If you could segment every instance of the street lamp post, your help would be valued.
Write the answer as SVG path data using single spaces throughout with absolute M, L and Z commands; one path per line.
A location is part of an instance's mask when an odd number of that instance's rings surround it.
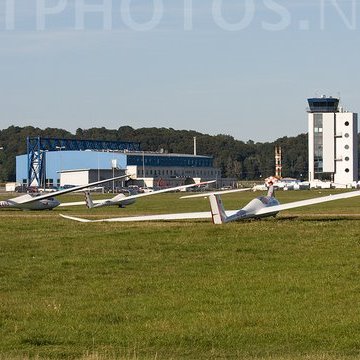
M 114 179 L 114 174 L 115 170 L 117 167 L 117 159 L 113 159 L 111 160 L 112 170 L 112 175 Z M 115 183 L 113 179 L 112 184 L 112 191 L 114 195 L 115 189 Z

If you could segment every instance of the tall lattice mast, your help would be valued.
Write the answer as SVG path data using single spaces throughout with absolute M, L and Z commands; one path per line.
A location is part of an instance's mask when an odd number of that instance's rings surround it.
M 282 176 L 282 150 L 280 146 L 275 146 L 275 176 L 279 178 L 283 177 Z

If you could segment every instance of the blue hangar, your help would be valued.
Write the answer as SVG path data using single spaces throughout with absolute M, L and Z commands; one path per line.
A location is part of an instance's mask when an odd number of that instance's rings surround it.
M 186 154 L 174 154 L 163 152 L 145 152 L 140 150 L 140 143 L 81 140 L 38 138 L 27 138 L 27 154 L 16 156 L 16 181 L 22 185 L 48 187 L 70 185 L 78 185 L 124 174 L 131 174 L 133 179 L 140 184 L 145 184 L 150 187 L 159 186 L 174 186 L 183 184 L 186 179 L 203 180 L 221 179 L 221 170 L 213 167 L 213 158 L 209 156 L 202 156 Z

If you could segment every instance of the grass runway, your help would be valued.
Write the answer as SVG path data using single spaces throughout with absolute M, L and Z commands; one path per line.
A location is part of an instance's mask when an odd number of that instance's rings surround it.
M 215 226 L 207 221 L 189 221 L 141 223 L 76 223 L 60 218 L 59 213 L 94 218 L 151 213 L 209 210 L 208 202 L 203 199 L 178 200 L 179 194 L 165 194 L 142 199 L 125 209 L 106 208 L 89 211 L 83 208 L 65 208 L 47 212 L 0 211 L 0 359 L 195 359 L 360 359 L 360 197 L 283 212 L 276 218 Z M 329 194 L 316 191 L 278 192 L 278 198 L 282 203 Z M 245 204 L 254 193 L 223 196 L 226 209 L 236 209 Z M 59 200 L 73 201 L 77 196 L 64 196 Z

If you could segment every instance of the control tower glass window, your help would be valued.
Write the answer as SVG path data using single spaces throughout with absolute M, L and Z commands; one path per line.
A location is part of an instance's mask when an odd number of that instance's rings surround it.
M 329 97 L 324 96 L 320 98 L 312 98 L 308 99 L 309 109 L 309 111 L 315 113 L 334 112 L 338 112 L 339 100 L 340 99 Z
M 315 173 L 319 173 L 323 172 L 323 115 L 321 114 L 314 114 L 314 167 L 314 171 Z

